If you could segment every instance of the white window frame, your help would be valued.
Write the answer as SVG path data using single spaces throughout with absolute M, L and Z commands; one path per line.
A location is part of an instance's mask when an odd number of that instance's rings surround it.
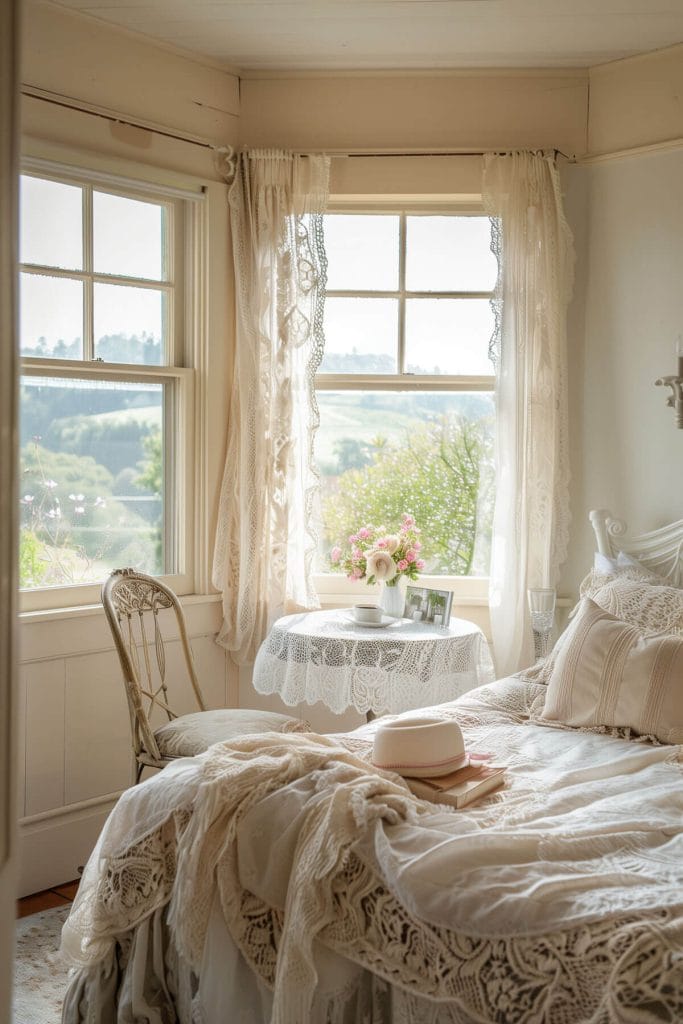
M 92 193 L 92 189 L 164 205 L 169 210 L 166 278 L 161 282 L 93 272 L 91 222 L 87 215 L 83 217 L 83 270 L 71 271 L 31 264 L 19 264 L 20 272 L 137 287 L 149 287 L 167 291 L 166 322 L 169 327 L 164 365 L 111 363 L 94 358 L 91 310 L 87 299 L 88 289 L 84 287 L 84 360 L 20 357 L 21 376 L 110 381 L 153 383 L 165 385 L 164 436 L 166 446 L 164 498 L 166 557 L 171 559 L 175 572 L 158 577 L 181 596 L 196 591 L 196 554 L 204 545 L 195 528 L 197 506 L 196 489 L 202 475 L 204 460 L 196 447 L 195 413 L 196 367 L 206 343 L 205 287 L 206 206 L 203 188 L 185 189 L 30 156 L 23 161 L 20 173 L 79 186 Z M 101 583 L 90 583 L 20 590 L 20 610 L 25 613 L 70 609 L 96 604 L 100 599 Z M 93 208 L 84 196 L 84 211 Z
M 453 196 L 451 200 L 400 202 L 387 198 L 378 197 L 370 201 L 347 200 L 337 197 L 329 203 L 326 214 L 391 214 L 399 216 L 399 280 L 397 289 L 364 291 L 327 289 L 326 297 L 358 297 L 399 298 L 398 355 L 398 374 L 317 373 L 315 380 L 315 391 L 363 390 L 407 392 L 424 391 L 469 392 L 476 391 L 495 393 L 495 375 L 430 375 L 403 372 L 405 353 L 405 302 L 411 298 L 492 298 L 494 291 L 412 291 L 405 288 L 406 216 L 486 216 L 482 203 Z M 488 605 L 489 577 L 422 574 L 419 578 L 419 585 L 453 591 L 455 603 L 463 605 Z M 340 573 L 319 573 L 314 575 L 314 583 L 322 605 L 351 604 L 361 595 L 380 590 L 378 586 L 370 589 L 364 581 L 352 581 Z

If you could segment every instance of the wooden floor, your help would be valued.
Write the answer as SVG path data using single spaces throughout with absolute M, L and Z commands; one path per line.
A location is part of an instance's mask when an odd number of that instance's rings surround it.
M 17 901 L 17 917 L 22 918 L 46 910 L 71 903 L 75 897 L 80 880 L 76 880 L 53 887 L 50 889 L 25 897 Z

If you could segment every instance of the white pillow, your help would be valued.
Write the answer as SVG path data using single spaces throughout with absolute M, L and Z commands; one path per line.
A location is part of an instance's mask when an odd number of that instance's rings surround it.
M 166 757 L 183 757 L 199 755 L 215 743 L 228 741 L 247 735 L 269 732 L 299 732 L 309 730 L 307 723 L 276 712 L 253 709 L 225 708 L 192 713 L 177 718 L 157 729 L 154 734 L 161 754 Z
M 593 568 L 596 572 L 606 575 L 613 574 L 617 568 L 617 559 L 603 554 L 597 551 L 594 553 Z
M 683 638 L 667 634 L 647 635 L 638 627 L 619 620 L 587 598 L 582 601 L 577 614 L 563 637 L 563 642 L 556 651 L 542 718 L 577 727 L 588 726 L 627 727 L 640 734 L 651 735 L 666 743 L 683 743 Z
M 593 598 L 594 594 L 603 587 L 619 580 L 628 580 L 642 584 L 660 585 L 666 585 L 665 579 L 640 565 L 626 565 L 607 572 L 603 572 L 595 568 L 591 570 L 581 583 L 579 588 L 580 598 L 587 597 Z
M 635 567 L 656 576 L 657 574 L 652 570 L 648 569 L 638 560 L 627 553 L 619 550 L 616 561 L 617 568 L 626 568 Z
M 683 635 L 683 590 L 665 585 L 656 585 L 627 575 L 617 577 L 594 590 L 589 596 L 599 606 L 616 617 L 651 634 L 667 633 Z
M 616 557 L 611 557 L 596 550 L 594 554 L 593 569 L 597 572 L 604 575 L 614 575 L 618 574 L 619 570 L 635 568 L 642 572 L 654 577 L 661 583 L 666 583 L 665 579 L 646 567 L 639 561 L 627 553 L 622 551 L 618 552 Z

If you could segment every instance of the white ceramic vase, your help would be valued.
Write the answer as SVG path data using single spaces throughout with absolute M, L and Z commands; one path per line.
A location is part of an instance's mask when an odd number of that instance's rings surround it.
M 398 618 L 403 616 L 405 601 L 405 585 L 404 578 L 400 577 L 394 585 L 389 585 L 386 583 L 382 583 L 379 603 L 384 612 L 388 615 Z

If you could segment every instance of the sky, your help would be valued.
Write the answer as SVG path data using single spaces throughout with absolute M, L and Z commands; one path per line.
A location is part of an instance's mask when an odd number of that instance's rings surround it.
M 158 281 L 166 279 L 164 252 L 166 208 L 162 205 L 113 195 L 94 190 L 92 211 L 93 223 L 92 267 L 95 273 Z M 83 189 L 77 186 L 22 175 L 20 217 L 20 262 L 73 271 L 83 271 L 85 266 L 83 236 Z M 49 351 L 60 338 L 68 343 L 83 336 L 84 286 L 81 280 L 23 272 L 21 282 L 20 315 L 22 351 L 27 354 L 41 336 L 47 340 Z M 111 334 L 138 335 L 145 333 L 161 339 L 164 293 L 163 289 L 113 284 L 99 281 L 93 284 L 94 339 Z
M 407 216 L 407 233 L 405 282 L 407 291 L 491 292 L 497 276 L 496 258 L 490 251 L 490 222 L 486 216 Z M 488 298 L 416 298 L 406 298 L 406 369 L 414 372 L 486 375 L 493 373 L 487 351 L 494 324 Z M 399 216 L 384 215 L 326 216 L 325 221 L 325 244 L 328 261 L 327 292 L 339 290 L 388 291 L 399 289 Z M 358 352 L 393 355 L 397 352 L 399 300 L 390 298 L 327 296 L 325 308 L 325 330 L 326 352 L 332 354 Z
M 83 271 L 91 258 L 93 272 L 161 282 L 166 279 L 167 210 L 163 205 L 92 190 L 93 243 L 91 257 L 86 256 L 83 229 L 84 191 L 81 187 L 24 175 L 22 179 L 20 250 L 21 262 L 69 271 Z M 411 291 L 491 291 L 497 278 L 496 260 L 490 250 L 490 222 L 484 216 L 456 216 L 412 215 L 407 217 L 406 288 Z M 493 330 L 493 315 L 487 298 L 406 298 L 406 370 L 419 373 L 491 374 L 487 347 Z M 330 215 L 325 218 L 325 242 L 328 261 L 328 290 L 396 291 L 399 287 L 399 216 L 367 214 L 363 215 Z M 84 336 L 83 321 L 86 296 L 83 280 L 23 272 L 20 313 L 22 351 L 27 355 L 41 337 L 46 339 L 48 355 L 60 338 L 68 344 Z M 325 313 L 326 353 L 333 354 L 357 352 L 386 355 L 392 359 L 394 372 L 400 372 L 397 364 L 399 304 L 395 297 L 327 297 Z M 116 334 L 161 337 L 166 318 L 164 289 L 110 283 L 102 279 L 93 283 L 93 338 Z

